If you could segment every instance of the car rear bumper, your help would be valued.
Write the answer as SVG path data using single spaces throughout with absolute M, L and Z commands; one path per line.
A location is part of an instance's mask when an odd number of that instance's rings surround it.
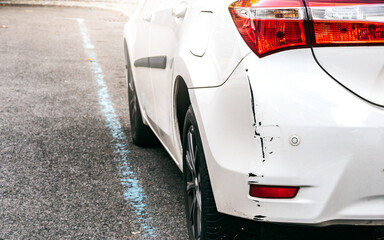
M 309 48 L 284 52 L 260 59 L 252 54 L 248 55 L 237 68 L 223 86 L 215 88 L 190 89 L 190 93 L 193 107 L 198 121 L 217 207 L 220 212 L 240 217 L 262 221 L 318 225 L 341 224 L 360 224 L 367 225 L 384 224 L 384 110 L 368 103 L 347 90 L 332 79 L 317 65 Z M 294 199 L 266 199 L 249 197 L 249 184 L 280 186 L 296 186 L 301 188 Z M 291 136 L 298 136 L 301 141 L 297 147 L 290 143 Z

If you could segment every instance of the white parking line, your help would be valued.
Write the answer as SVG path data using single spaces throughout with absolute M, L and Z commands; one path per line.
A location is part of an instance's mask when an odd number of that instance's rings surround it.
M 91 69 L 93 74 L 93 77 L 97 84 L 98 88 L 98 101 L 106 121 L 106 124 L 113 138 L 114 150 L 117 162 L 120 164 L 120 181 L 125 190 L 124 194 L 125 198 L 132 206 L 136 214 L 136 218 L 141 226 L 141 231 L 145 239 L 156 237 L 154 228 L 151 223 L 149 214 L 146 208 L 147 197 L 137 178 L 135 173 L 131 169 L 128 159 L 129 150 L 128 147 L 128 139 L 126 135 L 123 131 L 112 103 L 104 77 L 102 69 L 97 60 L 93 45 L 90 40 L 86 26 L 83 19 L 75 19 L 78 23 L 80 30 L 86 55 L 90 60 Z

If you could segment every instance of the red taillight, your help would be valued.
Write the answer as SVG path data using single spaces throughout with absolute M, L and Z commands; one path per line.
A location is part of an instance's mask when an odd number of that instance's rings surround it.
M 333 46 L 379 44 L 384 44 L 384 5 L 383 0 L 344 0 L 340 1 L 334 0 L 304 0 L 308 9 L 305 8 L 303 0 L 239 0 L 228 6 L 236 26 L 241 35 L 250 48 L 260 57 L 279 51 L 295 48 L 315 46 Z M 309 31 L 311 34 L 311 42 L 309 38 Z
M 250 185 L 250 196 L 254 197 L 263 198 L 277 198 L 281 199 L 294 198 L 296 195 L 299 189 L 298 187 L 290 187 L 270 186 L 254 185 Z
M 384 23 L 358 22 L 336 21 L 315 21 L 313 22 L 315 37 L 315 45 L 331 44 L 342 45 L 350 45 L 370 43 L 372 44 L 377 43 L 384 43 Z
M 261 57 L 271 53 L 285 49 L 289 49 L 309 46 L 307 40 L 305 23 L 306 15 L 304 5 L 302 0 L 283 1 L 281 0 L 240 0 L 230 5 L 229 9 L 236 26 L 244 40 L 248 45 L 257 55 Z
M 351 45 L 384 44 L 384 6 L 383 1 L 372 0 L 368 1 L 345 0 L 332 2 L 328 0 L 305 0 L 308 7 L 309 14 L 311 18 L 313 33 L 313 46 L 328 45 L 335 45 L 340 46 Z

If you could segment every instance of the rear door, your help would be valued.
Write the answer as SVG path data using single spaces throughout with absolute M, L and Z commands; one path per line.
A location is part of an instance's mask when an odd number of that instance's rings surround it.
M 132 34 L 133 36 L 128 40 L 133 42 L 128 43 L 133 47 L 130 51 L 131 59 L 134 70 L 135 87 L 139 98 L 140 104 L 144 111 L 142 113 L 148 120 L 152 122 L 155 117 L 154 100 L 153 89 L 152 84 L 150 80 L 150 68 L 148 68 L 147 60 L 149 53 L 150 26 L 151 22 L 151 17 L 150 13 L 152 8 L 152 4 L 158 0 L 144 0 L 140 2 L 139 8 L 134 17 L 131 21 L 132 29 L 133 27 Z
M 173 106 L 173 95 L 172 91 L 173 81 L 173 60 L 178 51 L 179 45 L 179 41 L 180 29 L 183 25 L 183 20 L 187 13 L 188 8 L 191 1 L 185 0 L 156 0 L 157 2 L 152 11 L 152 19 L 150 33 L 150 41 L 149 53 L 151 65 L 150 77 L 153 87 L 155 99 L 156 121 L 158 134 L 163 140 L 166 145 L 170 146 L 170 141 L 172 134 L 172 127 L 174 123 L 172 112 Z

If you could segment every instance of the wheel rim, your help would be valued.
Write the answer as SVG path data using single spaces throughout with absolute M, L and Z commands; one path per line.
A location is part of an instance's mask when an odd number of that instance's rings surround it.
M 188 208 L 189 218 L 188 220 L 190 223 L 194 239 L 199 240 L 201 235 L 201 224 L 202 202 L 201 198 L 200 177 L 200 172 L 198 166 L 198 156 L 197 154 L 198 150 L 195 138 L 195 134 L 193 126 L 191 125 L 188 130 L 187 135 L 186 157 L 187 172 L 186 185 L 186 191 L 188 198 Z

